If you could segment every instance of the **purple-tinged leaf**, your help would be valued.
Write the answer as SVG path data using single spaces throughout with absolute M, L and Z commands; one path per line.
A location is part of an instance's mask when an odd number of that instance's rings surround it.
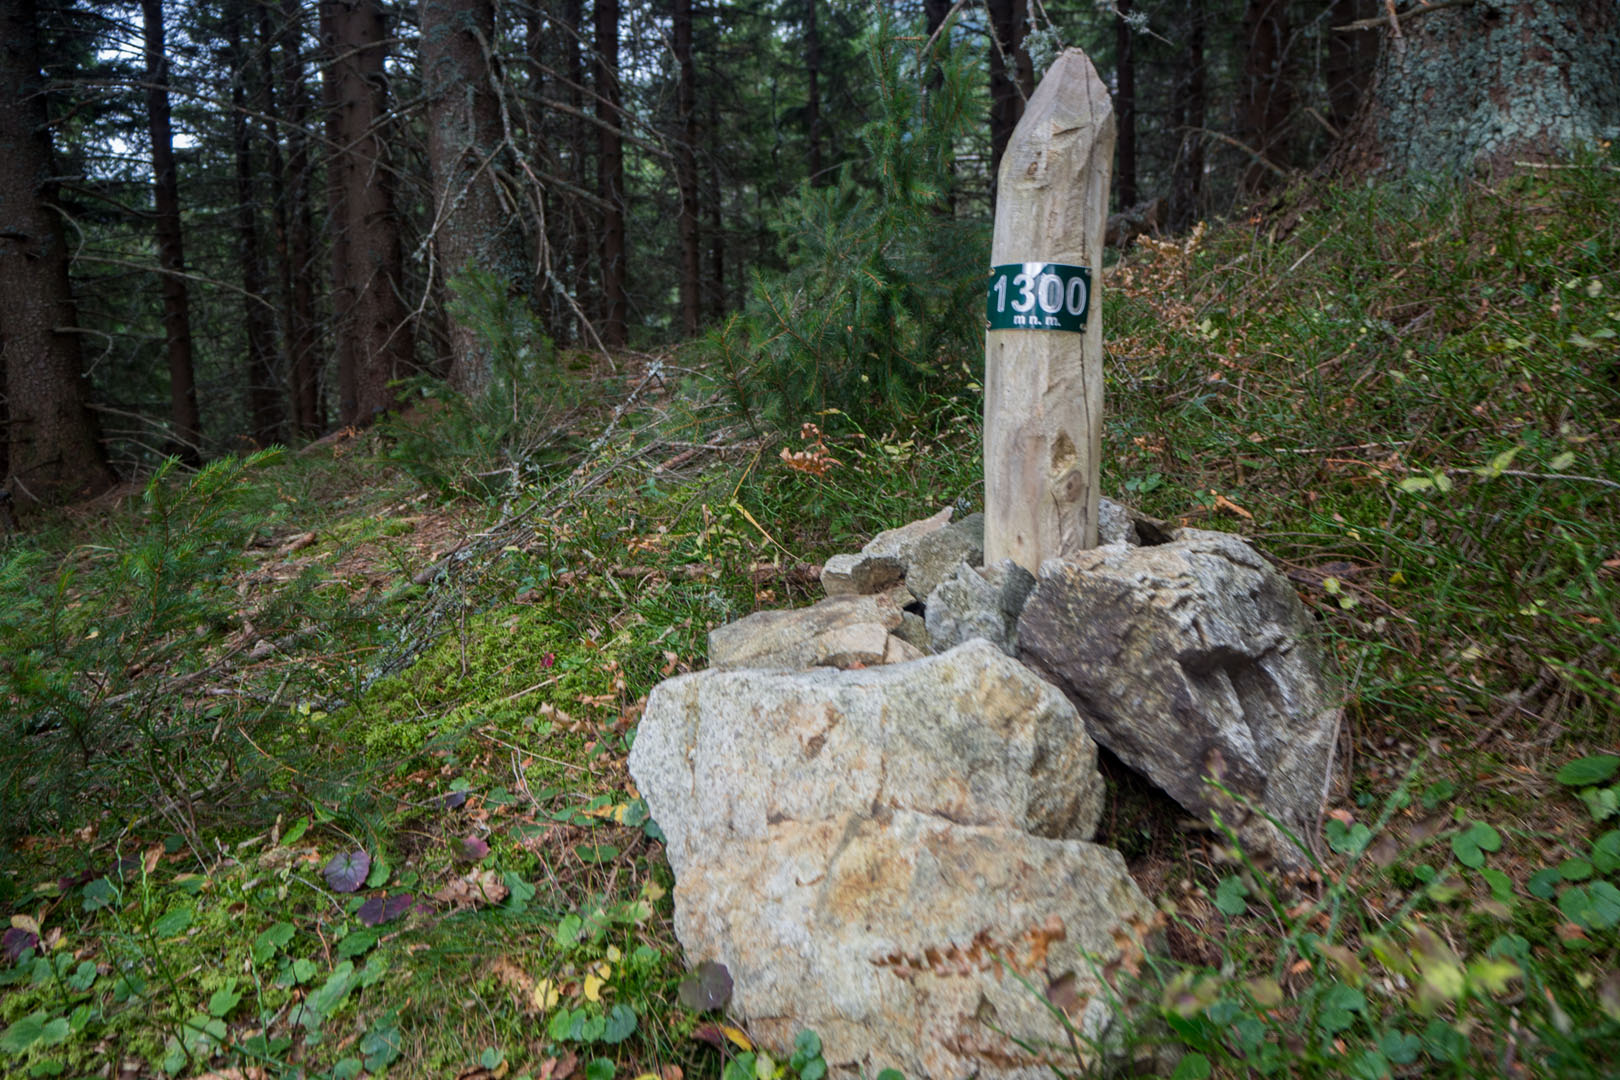
M 366 879 L 371 863 L 370 856 L 363 850 L 357 849 L 350 852 L 336 854 L 324 868 L 323 875 L 329 886 L 335 891 L 341 893 L 351 893 L 356 891 Z
M 13 927 L 6 930 L 0 937 L 0 948 L 8 964 L 15 964 L 23 954 L 37 947 L 40 940 L 37 934 L 17 927 Z
M 487 856 L 490 850 L 488 843 L 475 835 L 469 835 L 460 841 L 459 850 L 459 857 L 465 861 L 476 862 Z
M 373 927 L 389 922 L 410 910 L 414 903 L 414 896 L 409 893 L 397 893 L 392 895 L 373 897 L 367 900 L 358 910 L 358 918 L 366 927 Z
M 449 809 L 458 808 L 464 805 L 467 800 L 467 792 L 462 789 L 445 793 L 436 797 L 433 801 L 442 807 Z
M 680 982 L 677 995 L 682 1003 L 694 1012 L 705 1012 L 723 1007 L 732 995 L 733 981 L 725 965 L 714 961 L 705 961 Z

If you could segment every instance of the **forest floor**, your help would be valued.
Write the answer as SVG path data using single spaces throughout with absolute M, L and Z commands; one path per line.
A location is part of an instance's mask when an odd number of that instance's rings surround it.
M 755 431 L 680 353 L 560 358 L 557 379 L 601 394 L 525 393 L 480 412 L 446 401 L 303 450 L 222 462 L 40 521 L 0 549 L 0 699 L 10 716 L 0 763 L 0 904 L 11 918 L 0 963 L 0 1073 L 45 1076 L 453 1076 L 461 1078 L 818 1077 L 814 1039 L 791 1061 L 768 1061 L 740 1028 L 679 993 L 686 967 L 671 927 L 670 871 L 624 762 L 646 694 L 662 677 L 703 667 L 707 629 L 755 610 L 810 602 L 823 558 L 948 504 L 979 505 L 978 387 L 967 383 L 901 432 L 858 431 L 839 413 L 807 415 L 797 436 Z M 1285 227 L 1279 215 L 1144 243 L 1105 276 L 1108 393 L 1103 490 L 1153 515 L 1247 535 L 1289 578 L 1319 621 L 1346 713 L 1319 874 L 1305 883 L 1277 881 L 1113 764 L 1104 834 L 1169 918 L 1164 942 L 1127 990 L 1120 1068 L 1147 1076 L 1611 1075 L 1620 1039 L 1620 360 L 1620 174 L 1601 160 L 1438 193 L 1334 192 Z

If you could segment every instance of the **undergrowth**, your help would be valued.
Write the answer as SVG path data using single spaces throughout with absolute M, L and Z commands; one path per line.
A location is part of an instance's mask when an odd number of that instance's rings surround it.
M 19 1075 L 221 1075 L 545 1077 L 820 1076 L 827 1066 L 813 1033 L 776 1062 L 725 1017 L 701 972 L 690 981 L 671 927 L 671 874 L 623 763 L 647 692 L 664 677 L 703 666 L 706 631 L 755 610 L 801 604 L 817 596 L 813 565 L 887 527 L 981 499 L 976 385 L 911 395 L 903 416 L 836 403 L 782 413 L 789 435 L 757 435 L 724 401 L 724 369 L 675 384 L 684 357 L 632 358 L 574 402 L 512 382 L 488 415 L 456 402 L 305 453 L 223 462 L 196 476 L 158 475 L 143 498 L 9 542 L 4 556 L 4 840 L 0 893 L 13 917 L 0 970 L 0 1063 Z M 1617 174 L 1594 161 L 1455 191 L 1337 190 L 1285 236 L 1261 221 L 1144 243 L 1106 274 L 1103 317 L 1109 340 L 1105 491 L 1169 521 L 1244 532 L 1288 575 L 1321 623 L 1346 703 L 1339 773 L 1315 872 L 1290 879 L 1254 862 L 1115 770 L 1105 832 L 1164 914 L 1159 934 L 1116 980 L 1123 1016 L 1096 1071 L 1166 1076 L 1604 1075 L 1620 1052 L 1620 835 L 1617 812 L 1620 425 Z

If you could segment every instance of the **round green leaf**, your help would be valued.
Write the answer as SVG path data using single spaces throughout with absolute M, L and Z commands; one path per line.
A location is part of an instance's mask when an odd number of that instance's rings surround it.
M 1594 865 L 1585 859 L 1579 858 L 1570 858 L 1560 863 L 1558 869 L 1560 875 L 1565 881 L 1574 882 L 1583 881 L 1591 877 Z
M 1556 778 L 1559 782 L 1569 786 L 1582 787 L 1597 784 L 1607 780 L 1620 770 L 1620 756 L 1606 754 L 1580 758 L 1566 764 L 1556 773 Z
M 1205 1080 L 1212 1074 L 1212 1067 L 1207 1057 L 1201 1053 L 1193 1052 L 1183 1056 L 1172 1073 L 1171 1080 Z

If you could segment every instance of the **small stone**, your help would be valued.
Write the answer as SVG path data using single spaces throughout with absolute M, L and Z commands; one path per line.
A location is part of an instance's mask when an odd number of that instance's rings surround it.
M 840 554 L 830 557 L 823 566 L 820 581 L 827 596 L 862 595 L 881 593 L 901 583 L 904 576 L 904 568 L 897 557 L 886 555 Z
M 899 558 L 906 568 L 905 585 L 917 600 L 924 600 L 962 561 L 974 567 L 983 563 L 984 515 L 976 513 L 942 528 L 906 541 L 901 547 Z
M 931 516 L 899 527 L 881 532 L 872 538 L 861 550 L 861 556 L 898 558 L 904 544 L 917 538 L 945 527 L 951 520 L 955 507 L 947 506 Z
M 831 665 L 834 658 L 850 653 L 852 639 L 842 631 L 863 624 L 877 624 L 883 635 L 901 626 L 904 605 L 912 598 L 902 585 L 881 594 L 831 597 L 807 608 L 759 612 L 709 632 L 709 666 L 718 669 L 745 668 L 775 668 L 797 670 Z M 877 664 L 886 649 L 882 636 L 867 639 L 874 645 Z

